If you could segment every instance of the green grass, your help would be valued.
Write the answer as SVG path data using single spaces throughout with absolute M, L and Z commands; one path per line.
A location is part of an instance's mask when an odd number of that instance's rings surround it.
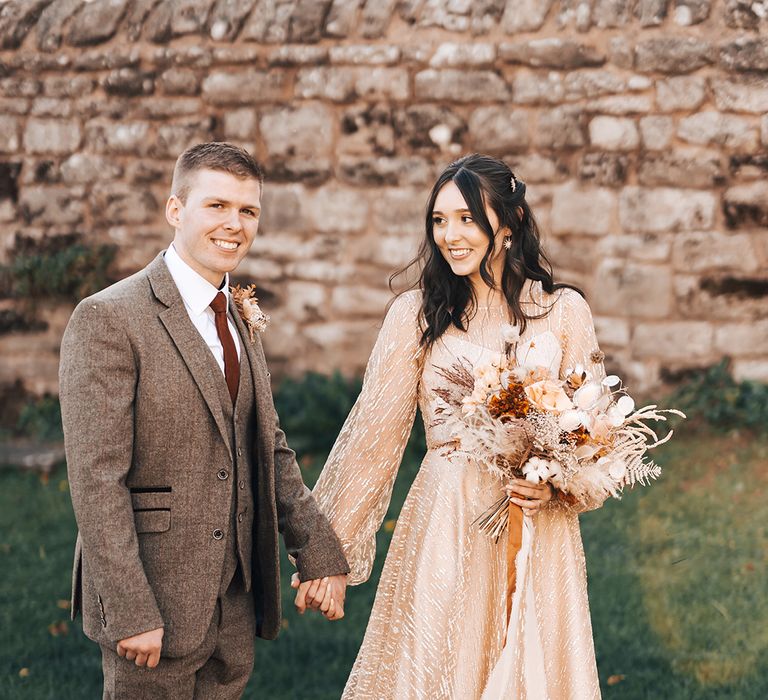
M 631 700 L 732 698 L 744 700 L 768 698 L 768 501 L 765 496 L 768 437 L 734 433 L 725 434 L 686 433 L 682 429 L 674 441 L 659 450 L 658 459 L 667 469 L 654 487 L 635 491 L 582 518 L 583 537 L 587 554 L 591 608 L 603 697 Z M 62 700 L 100 697 L 101 680 L 99 648 L 84 638 L 78 624 L 67 627 L 69 633 L 53 636 L 48 626 L 66 622 L 69 613 L 57 604 L 69 597 L 69 574 L 75 528 L 63 468 L 46 481 L 33 474 L 7 471 L 0 476 L 0 697 Z M 256 642 L 256 666 L 245 697 L 338 699 L 363 634 L 390 534 L 382 529 L 376 567 L 371 582 L 350 590 L 346 619 L 332 624 L 315 615 L 297 616 L 292 609 L 288 565 L 284 567 L 284 629 L 277 642 Z M 418 452 L 410 450 L 399 476 L 388 520 L 395 517 L 418 466 Z M 322 459 L 303 459 L 307 482 L 315 480 Z

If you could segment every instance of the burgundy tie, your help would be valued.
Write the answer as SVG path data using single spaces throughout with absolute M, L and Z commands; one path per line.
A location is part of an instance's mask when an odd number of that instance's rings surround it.
M 239 361 L 235 345 L 227 323 L 227 299 L 221 290 L 210 304 L 215 314 L 215 323 L 218 335 L 223 347 L 225 378 L 233 404 L 236 399 L 239 381 Z

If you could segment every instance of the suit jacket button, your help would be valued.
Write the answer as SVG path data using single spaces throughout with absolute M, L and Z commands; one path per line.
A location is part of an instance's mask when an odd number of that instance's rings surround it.
M 244 514 L 243 513 L 239 513 L 241 514 L 238 514 L 238 522 L 242 522 Z
M 226 480 L 229 476 L 229 472 L 225 469 L 222 469 L 218 471 L 217 475 L 218 479 L 222 480 Z
M 217 528 L 213 531 L 212 535 L 215 540 L 221 540 L 224 536 L 224 534 L 222 530 Z
M 238 485 L 240 489 L 244 489 L 245 487 L 245 482 L 244 480 L 240 480 Z

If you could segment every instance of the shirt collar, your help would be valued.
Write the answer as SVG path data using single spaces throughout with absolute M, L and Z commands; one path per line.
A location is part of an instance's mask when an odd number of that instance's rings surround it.
M 219 290 L 190 267 L 180 256 L 171 243 L 164 256 L 164 260 L 184 302 L 196 316 L 204 313 L 220 290 L 224 293 L 228 306 L 230 294 L 228 273 L 225 275 L 223 288 Z

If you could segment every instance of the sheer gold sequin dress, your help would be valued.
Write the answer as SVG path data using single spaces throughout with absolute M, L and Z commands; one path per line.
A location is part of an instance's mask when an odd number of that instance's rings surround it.
M 343 699 L 491 700 L 504 697 L 519 700 L 578 700 L 600 698 L 588 605 L 585 564 L 578 523 L 578 511 L 600 506 L 596 502 L 572 507 L 553 501 L 538 515 L 526 518 L 526 540 L 517 560 L 517 586 L 509 630 L 506 617 L 506 566 L 505 537 L 496 544 L 472 522 L 503 493 L 500 480 L 481 469 L 471 455 L 446 447 L 452 438 L 445 426 L 435 424 L 436 388 L 447 381 L 436 371 L 464 358 L 474 364 L 498 358 L 504 347 L 500 329 L 508 321 L 506 308 L 480 308 L 465 333 L 451 327 L 427 353 L 419 347 L 420 291 L 400 295 L 390 308 L 368 364 L 363 389 L 338 438 L 313 493 L 339 535 L 351 567 L 350 584 L 362 583 L 370 575 L 375 553 L 375 533 L 381 525 L 418 404 L 425 422 L 428 450 L 401 511 L 385 563 L 364 640 L 346 686 Z M 555 367 L 561 373 L 579 363 L 597 375 L 604 374 L 599 359 L 592 318 L 587 303 L 571 289 L 546 295 L 538 283 L 527 283 L 521 296 L 526 312 L 534 315 L 551 306 L 551 312 L 544 318 L 530 321 L 518 347 L 518 360 Z

